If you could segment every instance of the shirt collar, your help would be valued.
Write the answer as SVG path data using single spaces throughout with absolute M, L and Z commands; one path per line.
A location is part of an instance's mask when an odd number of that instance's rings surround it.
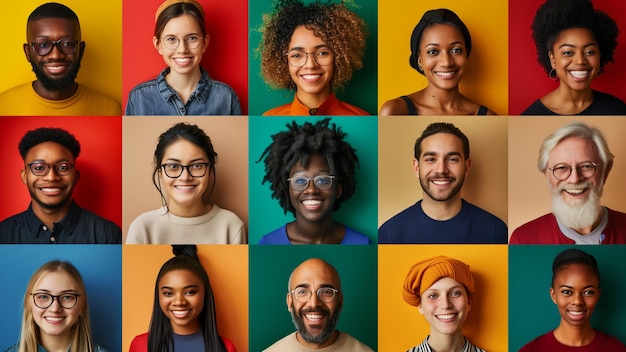
M 211 81 L 207 71 L 200 67 L 201 73 L 201 77 L 193 93 L 190 95 L 189 100 L 190 101 L 197 99 L 199 103 L 205 103 L 208 99 Z M 172 87 L 169 86 L 165 78 L 170 71 L 169 66 L 161 72 L 157 78 L 157 87 L 159 94 L 165 101 L 169 101 L 173 96 L 177 96 L 177 94 Z
M 34 234 L 36 238 L 42 235 L 53 235 L 58 238 L 59 235 L 71 237 L 79 219 L 81 209 L 74 200 L 72 203 L 65 217 L 58 222 L 54 224 L 54 231 L 50 232 L 47 227 L 35 214 L 32 208 L 32 202 L 28 207 L 26 215 L 27 219 L 27 226 L 30 233 Z

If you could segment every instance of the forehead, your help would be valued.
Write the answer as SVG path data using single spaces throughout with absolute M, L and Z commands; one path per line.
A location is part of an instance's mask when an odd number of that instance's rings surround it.
M 463 284 L 456 280 L 450 277 L 443 277 L 438 280 L 425 290 L 426 291 L 446 291 L 452 288 L 456 287 L 460 287 L 464 289 L 465 291 L 465 287 Z
M 53 271 L 50 271 L 43 273 L 35 283 L 32 290 L 43 290 L 56 291 L 71 290 L 75 290 L 76 288 L 73 281 L 69 275 L 65 272 Z
M 566 284 L 570 281 L 571 285 L 578 281 L 583 281 L 582 284 L 587 285 L 598 285 L 599 278 L 591 268 L 586 265 L 574 263 L 562 266 L 557 272 L 555 276 L 555 280 L 564 281 L 563 283 Z
M 184 138 L 180 138 L 165 148 L 164 159 L 170 158 L 174 158 L 181 159 L 183 157 L 190 158 L 194 158 L 202 157 L 207 158 L 207 156 L 203 149 L 198 146 L 190 141 Z
M 314 29 L 309 29 L 302 24 L 294 29 L 291 38 L 289 45 L 290 49 L 294 47 L 301 47 L 306 49 L 310 47 L 314 47 L 327 44 L 321 37 L 315 35 Z
M 320 170 L 329 171 L 330 167 L 326 158 L 322 156 L 317 154 L 312 154 L 309 158 L 308 162 L 306 166 L 301 163 L 301 161 L 297 161 L 295 165 L 291 168 L 290 173 L 293 173 L 299 171 L 318 171 Z
M 553 163 L 585 161 L 599 161 L 600 157 L 595 144 L 590 140 L 575 136 L 562 139 L 552 150 L 549 154 L 549 161 Z
M 195 274 L 189 270 L 183 269 L 176 269 L 168 272 L 163 275 L 159 280 L 159 287 L 165 286 L 172 287 L 184 287 L 186 286 L 195 285 L 203 287 L 201 279 Z
M 436 152 L 437 153 L 444 153 L 457 152 L 462 155 L 463 153 L 463 144 L 460 138 L 452 134 L 448 133 L 437 133 L 423 139 L 421 143 L 421 154 Z
M 424 29 L 421 40 L 421 45 L 424 46 L 431 44 L 445 44 L 449 43 L 458 42 L 465 44 L 465 40 L 460 30 L 455 26 L 451 24 L 434 24 Z
M 80 39 L 80 29 L 78 23 L 72 20 L 61 18 L 45 18 L 29 22 L 27 26 L 27 39 L 46 38 L 53 40 L 59 38 L 69 38 Z
M 566 29 L 560 32 L 555 41 L 555 46 L 567 43 L 572 43 L 584 45 L 591 44 L 597 44 L 596 40 L 593 34 L 589 29 L 585 28 L 569 28 L 571 29 Z
M 25 161 L 29 162 L 33 160 L 42 160 L 51 163 L 60 160 L 74 161 L 75 159 L 73 155 L 69 149 L 62 145 L 58 143 L 54 142 L 43 142 L 32 147 L 27 153 L 25 157 Z
M 297 268 L 294 271 L 291 278 L 291 288 L 301 285 L 307 285 L 316 288 L 324 284 L 326 285 L 330 285 L 336 288 L 340 287 L 339 279 L 334 270 L 325 262 L 318 260 L 311 260 L 302 264 Z
M 198 19 L 191 15 L 187 14 L 182 15 L 177 17 L 172 18 L 168 21 L 164 27 L 163 32 L 164 35 L 171 34 L 177 34 L 178 32 L 182 32 L 191 33 L 189 32 L 198 33 L 202 33 L 201 28 Z

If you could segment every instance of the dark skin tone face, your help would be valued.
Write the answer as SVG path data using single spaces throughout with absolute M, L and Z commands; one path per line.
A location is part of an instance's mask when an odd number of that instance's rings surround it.
M 33 83 L 33 87 L 37 94 L 46 99 L 53 100 L 62 100 L 70 97 L 76 92 L 78 85 L 74 82 L 85 48 L 85 43 L 81 41 L 81 35 L 78 23 L 71 20 L 59 18 L 46 18 L 30 22 L 27 26 L 27 42 L 22 46 L 27 60 L 32 66 L 37 78 Z M 31 43 L 44 41 L 55 42 L 61 39 L 66 39 L 80 41 L 74 53 L 66 54 L 56 46 L 47 54 L 43 56 L 38 55 L 33 51 Z

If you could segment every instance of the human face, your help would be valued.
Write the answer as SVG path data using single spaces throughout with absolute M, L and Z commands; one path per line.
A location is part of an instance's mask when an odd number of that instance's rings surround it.
M 202 57 L 209 43 L 209 35 L 203 35 L 202 30 L 197 20 L 190 15 L 185 14 L 168 21 L 163 30 L 160 38 L 153 37 L 153 42 L 155 47 L 165 62 L 170 68 L 170 73 L 187 74 L 197 71 L 199 67 Z M 174 37 L 179 39 L 179 45 L 174 49 L 169 49 L 164 46 L 163 40 L 168 37 Z M 190 49 L 183 39 L 192 37 L 193 36 L 199 37 L 200 43 L 196 49 Z
M 39 56 L 32 50 L 31 43 L 38 41 L 56 41 L 60 39 L 71 39 L 81 41 L 81 35 L 79 25 L 71 20 L 59 18 L 46 18 L 30 22 L 27 27 L 27 42 L 23 47 L 27 59 L 31 64 L 32 68 L 36 75 L 38 81 L 46 90 L 55 91 L 67 89 L 73 86 L 80 67 L 80 64 L 84 50 L 84 42 L 80 42 L 78 47 L 74 53 L 70 54 L 64 54 L 58 47 L 54 47 L 50 53 L 44 56 Z
M 561 324 L 567 324 L 571 326 L 589 326 L 591 317 L 601 293 L 598 276 L 587 266 L 578 264 L 571 264 L 559 270 L 555 276 L 553 285 L 550 289 L 550 294 L 553 301 L 557 306 L 561 319 Z
M 419 311 L 423 315 L 430 325 L 431 329 L 431 334 L 437 333 L 445 335 L 460 334 L 462 331 L 462 326 L 466 319 L 471 308 L 471 303 L 465 287 L 459 282 L 449 277 L 444 277 L 436 282 L 422 293 L 421 298 L 421 303 L 418 307 Z
M 39 328 L 39 332 L 44 346 L 48 344 L 47 341 L 60 340 L 69 342 L 72 328 L 83 313 L 84 297 L 78 296 L 78 301 L 75 307 L 68 309 L 61 306 L 56 298 L 50 307 L 44 309 L 37 307 L 31 297 L 30 300 L 30 308 L 32 312 L 34 321 Z M 31 293 L 48 293 L 52 295 L 61 295 L 65 293 L 78 293 L 77 288 L 71 279 L 69 275 L 63 272 L 46 272 L 34 286 Z
M 423 32 L 420 44 L 420 52 L 418 58 L 418 62 L 430 84 L 442 89 L 457 89 L 465 71 L 465 67 L 467 60 L 467 55 L 464 38 L 460 30 L 453 25 L 445 24 L 436 24 L 426 28 Z
M 166 176 L 162 168 L 159 169 L 159 176 L 163 191 L 165 194 L 170 210 L 180 216 L 196 216 L 186 214 L 178 210 L 193 207 L 203 208 L 204 198 L 210 183 L 212 165 L 207 165 L 209 169 L 203 177 L 192 177 L 189 173 L 188 169 L 183 170 L 182 174 L 177 178 L 171 178 Z M 202 149 L 188 140 L 181 138 L 166 148 L 163 158 L 160 164 L 171 163 L 175 163 L 183 165 L 189 165 L 193 163 L 209 162 L 208 157 Z
M 452 134 L 446 133 L 438 133 L 423 139 L 421 143 L 421 154 L 418 160 L 414 160 L 414 170 L 420 182 L 425 198 L 427 197 L 431 200 L 445 202 L 460 198 L 460 191 L 463 185 L 465 177 L 470 169 L 471 161 L 464 158 L 463 149 L 463 144 L 461 139 Z
M 329 65 L 324 66 L 318 65 L 314 58 L 314 54 L 308 54 L 308 58 L 302 67 L 294 67 L 289 64 L 289 74 L 297 89 L 298 96 L 303 95 L 310 95 L 325 99 L 330 93 L 331 88 L 330 85 L 334 72 L 334 63 Z M 325 41 L 321 38 L 315 35 L 313 29 L 307 29 L 303 24 L 295 28 L 290 40 L 287 51 L 296 50 L 312 53 L 320 49 L 330 49 Z
M 22 182 L 27 185 L 34 207 L 49 210 L 59 210 L 68 208 L 72 201 L 72 192 L 79 178 L 79 173 L 76 169 L 72 169 L 67 175 L 58 175 L 52 166 L 47 175 L 41 176 L 37 176 L 33 174 L 27 164 L 38 162 L 44 163 L 52 165 L 57 163 L 64 162 L 75 164 L 75 159 L 72 153 L 65 147 L 60 144 L 53 142 L 44 142 L 33 147 L 28 151 L 25 157 L 25 165 L 21 172 Z
M 600 56 L 599 45 L 590 31 L 584 28 L 572 28 L 561 31 L 553 46 L 552 50 L 548 53 L 552 67 L 556 72 L 561 84 L 566 86 L 572 90 L 577 91 L 590 89 L 590 83 L 600 74 Z
M 287 305 L 298 333 L 298 340 L 307 346 L 315 348 L 321 348 L 329 346 L 333 342 L 330 338 L 334 332 L 342 306 L 343 300 L 339 279 L 335 271 L 326 263 L 318 259 L 310 259 L 301 264 L 292 274 L 289 287 L 290 291 L 298 287 L 305 287 L 313 292 L 308 302 L 299 302 L 292 297 L 291 293 L 287 294 Z M 320 300 L 315 293 L 321 287 L 328 287 L 338 289 L 333 301 L 327 303 Z
M 188 270 L 182 269 L 173 270 L 164 274 L 158 282 L 159 298 L 159 304 L 163 313 L 169 320 L 174 333 L 181 335 L 189 335 L 199 331 L 201 326 L 199 318 L 204 306 L 205 289 L 202 280 L 197 276 Z
M 342 192 L 342 188 L 335 177 L 331 188 L 327 190 L 321 190 L 314 186 L 314 182 L 310 181 L 307 188 L 302 191 L 296 191 L 289 184 L 289 195 L 291 203 L 295 210 L 296 218 L 312 222 L 318 222 L 332 217 L 333 209 L 335 200 L 341 197 Z M 289 178 L 297 176 L 305 176 L 311 179 L 319 175 L 332 175 L 330 168 L 325 158 L 319 155 L 312 155 L 306 167 L 298 161 L 290 171 Z

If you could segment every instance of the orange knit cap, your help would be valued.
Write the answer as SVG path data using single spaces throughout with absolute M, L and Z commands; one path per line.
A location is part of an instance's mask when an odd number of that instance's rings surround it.
M 403 287 L 402 296 L 407 303 L 414 306 L 419 306 L 421 302 L 421 294 L 434 284 L 438 280 L 445 277 L 449 277 L 463 284 L 467 290 L 469 295 L 475 294 L 475 284 L 468 265 L 458 260 L 443 256 L 436 256 L 418 262 L 411 267 L 406 277 Z
M 174 4 L 181 3 L 190 3 L 194 5 L 199 10 L 203 17 L 205 16 L 204 11 L 201 5 L 195 0 L 165 0 L 158 8 L 155 15 L 155 22 L 156 22 L 160 14 L 168 7 Z

